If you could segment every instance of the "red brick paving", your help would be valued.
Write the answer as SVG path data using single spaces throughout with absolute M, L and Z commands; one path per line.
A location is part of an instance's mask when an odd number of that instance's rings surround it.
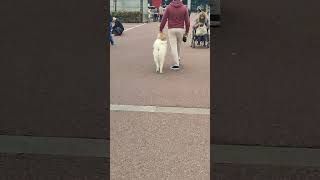
M 169 49 L 164 68 L 164 74 L 156 74 L 153 59 L 152 50 L 152 46 L 158 32 L 159 23 L 149 23 L 145 25 L 125 32 L 123 36 L 119 37 L 115 37 L 116 46 L 111 47 L 110 63 L 111 73 L 110 83 L 111 87 L 111 104 L 155 105 L 162 106 L 202 107 L 207 109 L 210 105 L 210 54 L 209 49 L 193 49 L 186 43 L 182 50 L 182 68 L 178 73 L 169 69 L 170 65 L 174 63 Z M 127 25 L 124 26 L 133 26 Z
M 156 180 L 166 178 L 174 180 L 198 179 L 209 180 L 209 115 L 204 116 L 163 113 L 111 112 L 111 179 L 145 179 Z M 169 50 L 164 68 L 164 74 L 156 74 L 152 51 L 152 46 L 159 30 L 159 23 L 148 23 L 143 26 L 124 32 L 123 36 L 115 38 L 116 45 L 110 49 L 111 76 L 110 80 L 111 94 L 111 104 L 132 105 L 174 106 L 185 107 L 195 107 L 210 108 L 210 54 L 209 49 L 193 49 L 186 43 L 182 50 L 182 69 L 176 72 L 169 69 L 173 61 Z M 132 26 L 125 23 L 125 27 Z

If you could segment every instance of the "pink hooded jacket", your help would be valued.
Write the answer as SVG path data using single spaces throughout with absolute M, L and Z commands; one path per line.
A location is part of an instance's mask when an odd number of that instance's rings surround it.
M 168 29 L 175 28 L 186 28 L 186 33 L 190 32 L 189 31 L 190 25 L 189 13 L 188 10 L 184 4 L 179 0 L 173 0 L 166 9 L 164 13 L 163 18 L 160 25 L 160 32 L 162 32 L 164 27 L 165 27 L 167 20 L 168 22 Z

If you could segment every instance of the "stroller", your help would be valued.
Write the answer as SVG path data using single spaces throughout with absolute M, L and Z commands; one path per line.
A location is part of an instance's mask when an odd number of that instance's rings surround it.
M 207 23 L 204 24 L 204 25 L 206 28 L 206 34 L 202 35 L 197 35 L 197 29 L 200 27 L 194 28 L 193 28 L 192 32 L 192 36 L 191 47 L 194 48 L 197 46 L 200 46 L 202 43 L 202 46 L 208 48 L 210 47 L 210 43 L 209 28 Z
M 206 19 L 206 13 L 204 12 L 200 12 L 199 17 L 200 19 L 202 16 L 202 19 L 205 18 L 204 21 L 197 20 L 195 25 L 193 26 L 192 35 L 191 47 L 194 48 L 202 44 L 203 47 L 209 48 L 210 46 L 210 36 L 209 38 L 210 30 L 209 21 L 207 17 Z

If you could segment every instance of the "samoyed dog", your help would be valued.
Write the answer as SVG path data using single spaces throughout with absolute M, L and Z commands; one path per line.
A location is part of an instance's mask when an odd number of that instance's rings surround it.
M 156 72 L 163 73 L 163 67 L 167 50 L 167 39 L 165 34 L 163 33 L 159 33 L 156 40 L 155 41 L 153 45 L 153 49 L 154 61 L 156 65 Z

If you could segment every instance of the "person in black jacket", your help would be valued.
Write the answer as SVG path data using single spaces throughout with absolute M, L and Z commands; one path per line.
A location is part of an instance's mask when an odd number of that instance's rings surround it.
M 115 25 L 112 27 L 112 33 L 117 36 L 123 35 L 122 34 L 124 30 L 124 28 L 122 24 L 117 18 L 113 18 L 113 21 Z

